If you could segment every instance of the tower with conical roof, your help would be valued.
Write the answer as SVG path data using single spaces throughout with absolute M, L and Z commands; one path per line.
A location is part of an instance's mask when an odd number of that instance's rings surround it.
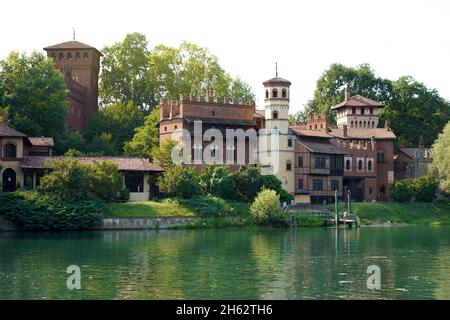
M 289 122 L 288 118 L 289 116 L 289 109 L 290 91 L 291 82 L 278 76 L 278 72 L 275 78 L 268 80 L 263 83 L 265 92 L 264 106 L 265 110 L 266 127 L 268 130 L 277 129 L 282 133 L 286 134 L 288 132 Z

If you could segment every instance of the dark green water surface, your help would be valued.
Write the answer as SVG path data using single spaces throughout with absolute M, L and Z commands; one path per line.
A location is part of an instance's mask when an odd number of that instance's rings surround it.
M 315 229 L 288 229 L 256 228 L 193 230 L 126 231 L 48 233 L 0 233 L 0 299 L 423 299 L 450 299 L 450 227 L 409 227 L 365 227 L 353 230 Z M 81 290 L 68 290 L 66 284 L 67 278 L 66 267 L 77 264 L 81 270 Z M 381 271 L 381 290 L 367 290 L 367 267 L 371 265 L 378 265 Z

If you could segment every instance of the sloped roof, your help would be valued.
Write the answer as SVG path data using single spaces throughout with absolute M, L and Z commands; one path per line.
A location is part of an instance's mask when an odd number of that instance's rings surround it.
M 400 152 L 404 153 L 407 156 L 412 159 L 416 159 L 421 153 L 423 150 L 423 156 L 426 158 L 431 158 L 431 148 L 400 148 Z
M 290 86 L 291 84 L 291 82 L 290 81 L 280 77 L 275 77 L 273 78 L 272 78 L 263 82 L 264 87 L 265 86 L 268 85 L 276 85 L 278 84 Z
M 265 118 L 265 110 L 255 110 L 254 114 L 255 118 Z
M 66 42 L 60 43 L 58 44 L 45 47 L 44 50 L 48 50 L 63 49 L 90 49 L 100 52 L 100 51 L 96 49 L 96 48 L 86 44 L 82 43 L 78 41 L 68 41 Z
M 363 96 L 359 95 L 356 95 L 332 107 L 333 110 L 338 109 L 344 107 L 363 107 L 368 106 L 377 107 L 381 107 L 385 106 L 381 103 Z
M 110 161 L 116 163 L 119 171 L 127 171 L 160 172 L 164 171 L 162 168 L 154 164 L 147 160 L 142 158 L 120 157 L 75 157 L 73 158 L 85 164 L 91 164 L 95 161 L 102 163 L 103 162 Z M 68 159 L 71 157 L 47 157 L 32 156 L 28 157 L 25 157 L 22 159 L 20 164 L 22 168 L 44 169 L 48 169 L 51 161 L 61 159 Z
M 0 136 L 5 137 L 26 137 L 26 135 L 18 131 L 8 127 L 4 121 L 1 125 L 0 123 Z
M 344 150 L 331 144 L 332 143 L 323 141 L 325 142 L 310 141 L 304 140 L 300 138 L 298 141 L 302 145 L 311 152 L 313 153 L 330 154 L 346 154 L 348 153 Z
M 228 119 L 220 118 L 198 117 L 189 117 L 187 116 L 183 119 L 188 123 L 192 123 L 195 121 L 202 121 L 203 123 L 212 124 L 234 125 L 249 126 L 256 126 L 256 122 L 254 120 L 250 120 Z
M 330 138 L 333 136 L 323 130 L 312 130 L 308 129 L 304 126 L 290 126 L 290 128 L 296 135 L 310 137 Z
M 395 139 L 396 137 L 394 133 L 386 128 L 347 128 L 347 136 L 344 136 L 343 128 L 334 128 L 336 129 L 331 129 L 330 134 L 335 137 L 351 139 L 351 138 L 360 139 L 369 139 L 373 137 L 376 139 Z
M 28 137 L 28 139 L 33 146 L 40 146 L 53 147 L 54 145 L 54 141 L 52 137 Z

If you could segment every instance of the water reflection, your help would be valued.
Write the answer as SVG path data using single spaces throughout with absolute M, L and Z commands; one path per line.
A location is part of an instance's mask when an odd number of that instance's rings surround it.
M 186 230 L 130 231 L 67 233 L 0 233 L 0 299 L 204 299 L 210 298 L 231 299 L 385 299 L 450 298 L 450 282 L 447 271 L 450 260 L 450 227 L 412 227 L 384 228 L 344 229 L 290 229 L 254 228 L 215 230 Z M 66 267 L 73 264 L 80 266 L 82 274 L 82 291 L 69 291 L 66 287 Z M 381 269 L 381 290 L 369 291 L 366 286 L 367 277 L 366 270 L 369 265 L 378 265 Z

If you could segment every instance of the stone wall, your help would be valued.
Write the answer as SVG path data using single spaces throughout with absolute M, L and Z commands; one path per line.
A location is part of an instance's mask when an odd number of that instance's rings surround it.
M 181 226 L 200 220 L 200 218 L 196 218 L 194 217 L 190 218 L 182 217 L 171 217 L 169 218 L 119 218 L 103 219 L 103 225 L 95 228 L 101 230 L 126 230 L 149 229 L 165 229 L 167 228 Z

